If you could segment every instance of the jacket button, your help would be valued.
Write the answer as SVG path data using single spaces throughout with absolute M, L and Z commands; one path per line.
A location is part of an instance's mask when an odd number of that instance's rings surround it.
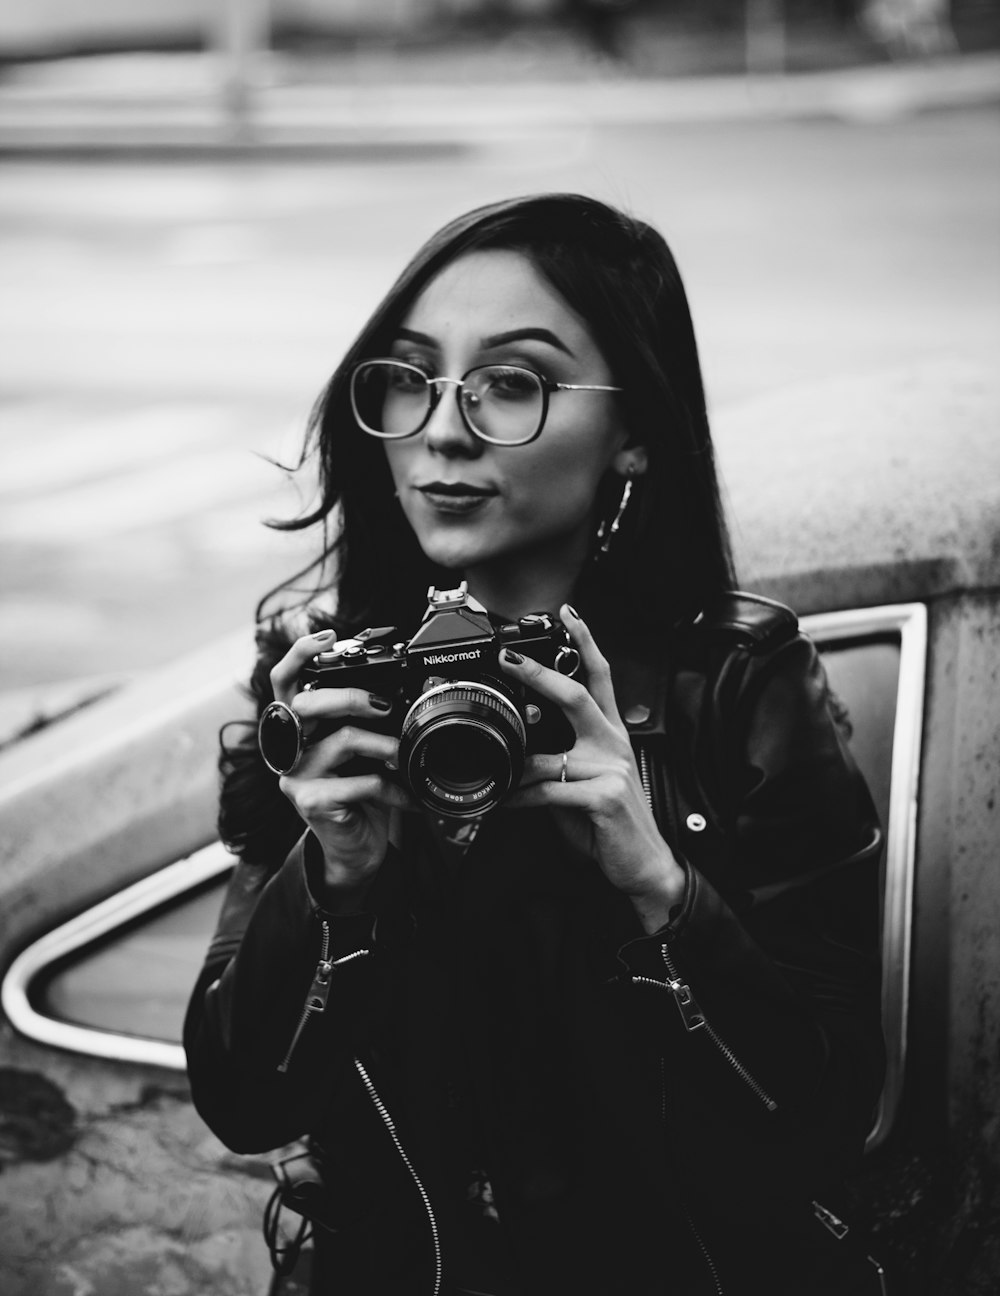
M 686 819 L 686 825 L 689 830 L 693 832 L 701 832 L 705 830 L 707 823 L 706 817 L 699 813 L 690 813 Z

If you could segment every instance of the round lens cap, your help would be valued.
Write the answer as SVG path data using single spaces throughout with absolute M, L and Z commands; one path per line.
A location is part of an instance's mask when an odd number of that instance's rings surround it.
M 260 718 L 258 729 L 258 746 L 265 763 L 275 774 L 284 775 L 290 773 L 298 762 L 303 747 L 301 723 L 296 713 L 284 703 L 272 702 L 265 709 Z

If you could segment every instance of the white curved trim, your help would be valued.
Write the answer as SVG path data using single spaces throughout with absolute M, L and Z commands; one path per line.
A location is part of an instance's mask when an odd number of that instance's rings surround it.
M 869 1150 L 879 1145 L 890 1131 L 900 1100 L 907 1052 L 913 904 L 918 799 L 927 645 L 927 611 L 923 604 L 914 603 L 821 614 L 802 618 L 802 627 L 821 646 L 841 640 L 890 632 L 900 635 L 900 656 L 893 738 L 883 904 L 882 951 L 882 1009 L 886 1048 L 886 1078 L 875 1121 L 866 1143 Z
M 117 1060 L 148 1064 L 181 1071 L 186 1069 L 185 1053 L 179 1044 L 116 1033 L 64 1022 L 40 1014 L 31 1004 L 28 991 L 33 980 L 43 969 L 146 912 L 227 871 L 236 861 L 218 841 L 126 888 L 50 932 L 25 949 L 12 963 L 0 988 L 0 1003 L 10 1023 L 29 1039 L 61 1049 Z

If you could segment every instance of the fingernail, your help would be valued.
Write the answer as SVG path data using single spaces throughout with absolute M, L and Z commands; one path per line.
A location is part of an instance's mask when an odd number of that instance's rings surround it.
M 573 606 L 567 603 L 565 606 L 567 610 L 572 617 L 577 620 L 582 620 L 579 613 L 575 609 Z
M 397 763 L 391 760 L 386 760 L 384 763 L 385 768 L 390 772 L 398 772 L 399 767 Z
M 369 695 L 369 702 L 373 709 L 382 712 L 387 712 L 391 711 L 393 704 L 391 700 L 378 695 Z
M 504 648 L 503 653 L 504 659 L 511 664 L 518 665 L 522 665 L 524 661 L 523 656 L 509 648 Z
M 318 641 L 325 641 L 332 637 L 336 632 L 332 629 L 325 629 L 313 633 L 311 637 Z

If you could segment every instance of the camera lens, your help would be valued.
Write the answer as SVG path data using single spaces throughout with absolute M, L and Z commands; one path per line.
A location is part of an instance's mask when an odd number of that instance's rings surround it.
M 500 690 L 489 685 L 460 681 L 437 685 L 417 698 L 403 722 L 400 740 L 400 765 L 415 796 L 434 812 L 456 818 L 472 817 L 494 808 L 522 776 L 525 748 L 525 727 L 517 708 Z

